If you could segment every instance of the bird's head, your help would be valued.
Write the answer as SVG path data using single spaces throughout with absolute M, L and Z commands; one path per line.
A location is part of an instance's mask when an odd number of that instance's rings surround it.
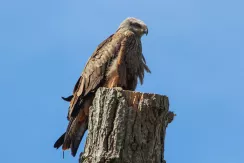
M 136 34 L 136 35 L 140 37 L 145 34 L 147 35 L 148 33 L 148 29 L 145 23 L 142 21 L 138 19 L 131 17 L 130 17 L 126 19 L 120 24 L 119 29 L 125 30 L 129 30 Z

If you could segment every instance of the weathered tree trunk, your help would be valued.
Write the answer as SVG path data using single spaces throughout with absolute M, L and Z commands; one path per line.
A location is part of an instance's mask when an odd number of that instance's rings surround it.
M 88 134 L 84 152 L 80 157 L 79 163 L 156 163 L 160 163 L 164 162 L 164 145 L 165 133 L 167 125 L 173 120 L 174 114 L 169 111 L 169 103 L 167 97 L 154 94 L 143 93 L 104 88 L 100 88 L 97 92 L 89 113 L 89 119 Z

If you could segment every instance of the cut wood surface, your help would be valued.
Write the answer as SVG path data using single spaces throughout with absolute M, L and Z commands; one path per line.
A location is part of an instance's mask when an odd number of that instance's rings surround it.
M 167 125 L 173 120 L 174 114 L 169 111 L 169 102 L 167 97 L 161 95 L 128 91 L 115 89 L 99 88 L 94 99 L 93 104 L 89 111 L 89 117 L 88 134 L 85 147 L 85 151 L 80 156 L 79 163 L 156 163 L 160 163 L 164 162 L 164 142 Z

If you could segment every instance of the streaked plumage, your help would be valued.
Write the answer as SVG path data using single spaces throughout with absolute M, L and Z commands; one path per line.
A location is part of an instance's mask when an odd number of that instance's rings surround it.
M 95 92 L 100 87 L 106 87 L 110 88 L 115 87 L 121 87 L 126 90 L 134 90 L 136 89 L 138 78 L 143 84 L 144 73 L 145 71 L 150 72 L 150 71 L 146 64 L 142 51 L 141 39 L 142 35 L 148 33 L 148 29 L 144 22 L 135 18 L 126 18 L 120 25 L 116 33 L 112 35 L 102 42 L 97 48 L 88 61 L 84 69 L 73 90 L 73 95 L 63 99 L 70 102 L 70 105 L 68 113 L 68 117 L 69 123 L 66 132 L 58 139 L 54 145 L 55 148 L 59 148 L 61 145 L 63 150 L 71 148 L 71 154 L 75 156 L 81 140 L 88 126 L 88 118 L 89 108 L 92 104 Z

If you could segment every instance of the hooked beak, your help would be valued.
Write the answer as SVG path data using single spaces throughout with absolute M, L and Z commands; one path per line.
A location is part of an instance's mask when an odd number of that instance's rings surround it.
M 144 32 L 147 36 L 148 34 L 148 30 L 147 26 L 144 30 Z

